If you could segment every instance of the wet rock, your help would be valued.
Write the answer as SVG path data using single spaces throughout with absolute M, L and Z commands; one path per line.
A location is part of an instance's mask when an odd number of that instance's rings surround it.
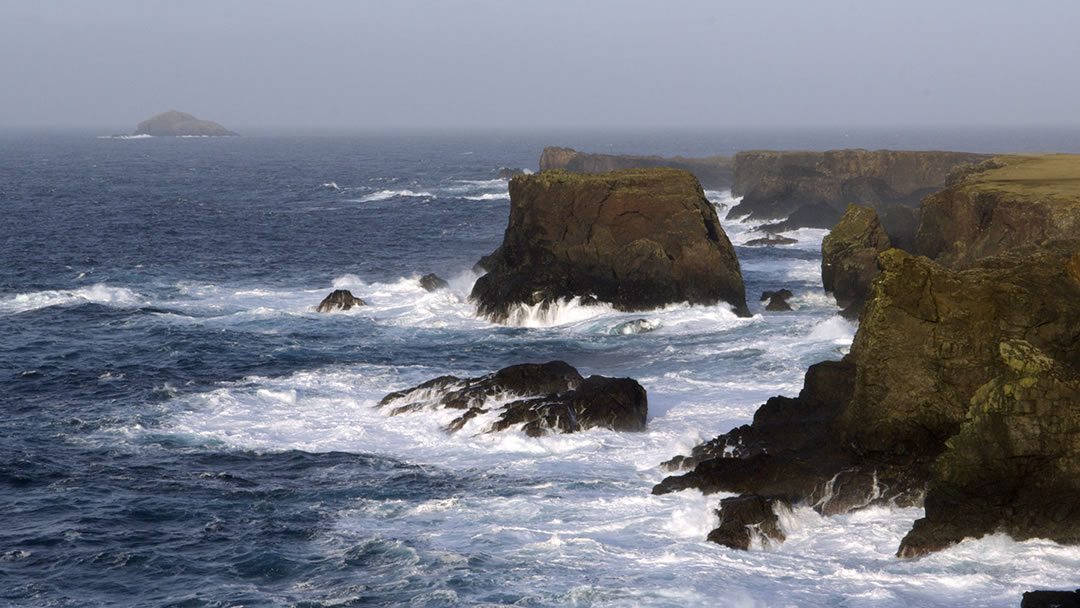
M 767 546 L 773 542 L 783 542 L 786 538 L 774 508 L 786 508 L 782 501 L 753 495 L 721 499 L 718 513 L 720 524 L 708 534 L 707 540 L 735 549 L 748 550 L 756 539 L 762 546 Z
M 639 169 L 596 174 L 574 174 L 559 170 L 515 177 L 510 183 L 511 214 L 502 245 L 478 264 L 489 272 L 476 281 L 470 298 L 477 303 L 480 314 L 496 321 L 505 321 L 513 305 L 545 306 L 574 297 L 611 303 L 619 311 L 651 310 L 671 303 L 712 304 L 727 301 L 741 316 L 749 316 L 742 279 L 736 254 L 696 179 L 687 172 L 673 169 Z
M 1026 592 L 1022 596 L 1021 608 L 1080 608 L 1080 590 L 1070 591 L 1039 590 Z
M 317 312 L 331 312 L 335 310 L 347 311 L 354 306 L 367 306 L 365 301 L 354 296 L 350 291 L 339 288 L 323 299 L 317 308 Z
M 520 175 L 526 174 L 525 170 L 521 168 L 500 168 L 496 176 L 496 179 L 508 180 L 515 176 Z
M 419 281 L 422 288 L 430 292 L 436 291 L 441 289 L 445 289 L 449 287 L 449 283 L 434 273 L 430 273 L 421 277 Z
M 483 414 L 496 413 L 495 419 L 484 432 L 495 432 L 518 426 L 529 436 L 539 436 L 550 433 L 569 433 L 592 428 L 606 428 L 619 431 L 645 431 L 647 412 L 647 397 L 644 389 L 633 379 L 596 376 L 582 378 L 574 368 L 559 360 L 544 364 L 521 364 L 508 367 L 483 377 L 466 379 L 449 376 L 438 377 L 413 388 L 389 394 L 380 401 L 379 407 L 390 408 L 391 416 L 416 410 L 444 408 L 463 410 L 462 414 L 447 426 L 447 431 L 456 432 L 472 419 Z
M 843 317 L 857 319 L 867 298 L 870 282 L 880 273 L 876 262 L 878 254 L 890 248 L 890 242 L 873 208 L 851 204 L 840 220 L 823 240 L 821 269 L 823 285 L 826 293 L 833 295 L 838 305 L 843 309 Z
M 793 297 L 793 293 L 787 289 L 781 289 L 777 291 L 764 291 L 761 296 L 761 301 L 769 300 L 766 306 L 766 311 L 775 312 L 784 312 L 793 310 L 787 300 Z
M 796 244 L 799 240 L 792 238 L 774 234 L 769 234 L 767 236 L 750 240 L 743 244 L 746 246 L 767 246 L 769 247 Z

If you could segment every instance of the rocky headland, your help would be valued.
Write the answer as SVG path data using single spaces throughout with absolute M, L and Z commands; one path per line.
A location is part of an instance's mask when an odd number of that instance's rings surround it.
M 741 151 L 734 156 L 732 194 L 743 198 L 740 203 L 729 211 L 728 217 L 758 220 L 776 220 L 776 230 L 787 230 L 801 227 L 830 228 L 839 219 L 849 203 L 882 209 L 894 205 L 916 207 L 923 196 L 943 188 L 951 170 L 958 165 L 977 163 L 990 158 L 982 154 L 936 151 L 906 151 L 849 149 L 825 151 Z
M 573 172 L 593 173 L 638 168 L 668 167 L 687 170 L 695 175 L 704 188 L 723 189 L 731 188 L 733 181 L 733 158 L 729 156 L 716 156 L 700 158 L 688 158 L 679 156 L 668 158 L 658 156 L 616 155 L 579 152 L 570 148 L 554 147 L 545 147 L 540 158 L 540 171 L 561 169 Z
M 198 119 L 190 114 L 171 110 L 152 117 L 138 124 L 134 134 L 139 135 L 164 136 L 238 136 L 238 134 L 227 129 L 216 122 Z
M 450 409 L 462 412 L 445 427 L 448 432 L 457 432 L 475 417 L 494 412 L 495 420 L 485 427 L 484 432 L 498 432 L 518 425 L 529 436 L 534 437 L 552 433 L 570 433 L 591 428 L 605 428 L 618 431 L 645 431 L 647 415 L 647 397 L 645 388 L 630 378 L 611 378 L 596 375 L 584 378 L 570 365 L 560 360 L 542 364 L 521 364 L 508 367 L 482 377 L 463 379 L 452 376 L 438 377 L 412 388 L 389 394 L 380 401 L 378 408 L 390 408 L 391 415 L 427 409 Z
M 729 303 L 738 315 L 749 316 L 740 267 L 733 248 L 696 178 L 687 171 L 665 168 L 623 170 L 604 173 L 572 173 L 565 171 L 547 171 L 534 175 L 515 176 L 510 182 L 510 215 L 502 246 L 477 264 L 488 273 L 478 279 L 470 295 L 480 314 L 496 321 L 505 321 L 515 305 L 546 306 L 578 296 L 584 302 L 608 302 L 620 311 L 650 310 L 672 303 L 706 304 Z
M 1039 537 L 1070 543 L 1080 542 L 1080 322 L 1080 238 L 1054 231 L 1054 226 L 1068 226 L 1080 204 L 1080 156 L 1008 157 L 957 173 L 946 188 L 926 201 L 974 223 L 922 222 L 919 242 L 933 234 L 937 257 L 949 266 L 893 248 L 877 254 L 878 276 L 871 281 L 851 352 L 840 361 L 819 363 L 809 368 L 799 397 L 774 397 L 759 409 L 752 421 L 665 463 L 672 471 L 688 470 L 664 479 L 653 491 L 663 493 L 689 488 L 739 493 L 742 501 L 722 500 L 719 526 L 708 538 L 735 547 L 746 548 L 755 536 L 776 543 L 784 539 L 775 515 L 777 510 L 805 504 L 828 516 L 876 504 L 925 505 L 926 513 L 898 547 L 898 556 L 912 557 L 999 530 L 1020 539 Z M 882 245 L 875 217 L 865 217 L 851 230 L 862 258 Z M 1001 237 L 1006 226 L 1016 231 Z M 998 226 L 997 238 L 986 238 Z

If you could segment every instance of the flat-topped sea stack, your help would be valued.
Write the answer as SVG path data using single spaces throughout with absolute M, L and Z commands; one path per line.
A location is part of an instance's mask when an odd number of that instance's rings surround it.
M 576 297 L 587 303 L 606 302 L 623 311 L 649 310 L 680 302 L 709 305 L 726 301 L 739 315 L 749 316 L 741 272 L 734 250 L 698 181 L 688 171 L 666 168 L 624 170 L 604 173 L 576 173 L 552 171 L 514 177 L 509 184 L 511 203 L 510 215 L 502 246 L 477 264 L 488 273 L 478 279 L 471 294 L 480 314 L 498 322 L 506 321 L 516 306 L 546 306 Z
M 667 167 L 687 170 L 695 175 L 704 188 L 721 189 L 731 188 L 733 180 L 733 158 L 729 156 L 717 156 L 698 158 L 688 158 L 679 156 L 668 158 L 657 156 L 617 155 L 579 152 L 569 148 L 555 147 L 545 147 L 541 155 L 540 171 L 563 169 L 573 172 L 586 172 L 593 173 L 635 168 L 644 168 Z
M 921 197 L 944 187 L 950 171 L 959 165 L 981 162 L 991 157 L 981 154 L 938 151 L 908 151 L 849 149 L 826 151 L 741 151 L 734 156 L 732 194 L 743 197 L 741 203 L 729 211 L 729 217 L 757 220 L 778 220 L 780 230 L 804 227 L 829 228 L 839 219 L 849 203 L 883 209 L 892 205 L 918 206 Z
M 753 423 L 730 431 L 667 463 L 670 468 L 692 470 L 663 480 L 653 491 L 661 494 L 686 488 L 741 493 L 754 508 L 734 508 L 722 516 L 723 528 L 709 537 L 734 547 L 746 545 L 738 525 L 750 526 L 779 543 L 784 534 L 768 513 L 786 505 L 808 505 L 828 516 L 875 504 L 925 505 L 925 513 L 898 547 L 900 557 L 914 557 L 949 546 L 963 539 L 1003 531 L 1018 539 L 1041 538 L 1080 544 L 1080 306 L 1080 242 L 1075 223 L 1080 205 L 1080 156 L 999 157 L 990 163 L 957 171 L 944 191 L 924 199 L 924 220 L 919 236 L 935 235 L 939 262 L 893 248 L 877 254 L 878 276 L 871 281 L 850 353 L 838 362 L 822 362 L 810 368 L 798 398 L 773 397 L 755 413 Z M 881 245 L 875 218 L 854 208 L 851 219 L 865 215 L 856 227 L 855 250 L 870 252 Z M 936 205 L 954 219 L 947 222 L 926 215 L 927 207 Z
M 239 136 L 234 132 L 230 131 L 216 122 L 198 119 L 191 114 L 170 110 L 139 123 L 134 135 L 195 137 L 196 136 Z

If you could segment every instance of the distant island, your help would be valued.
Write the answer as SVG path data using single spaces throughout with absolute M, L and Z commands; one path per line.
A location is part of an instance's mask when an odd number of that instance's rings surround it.
M 171 110 L 154 116 L 138 124 L 134 135 L 169 136 L 238 136 L 238 134 L 227 129 L 218 123 L 206 120 L 201 120 L 192 115 L 174 110 Z

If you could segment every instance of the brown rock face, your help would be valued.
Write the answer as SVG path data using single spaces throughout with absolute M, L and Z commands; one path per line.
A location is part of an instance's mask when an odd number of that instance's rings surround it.
M 822 281 L 826 292 L 834 296 L 839 306 L 844 308 L 844 317 L 858 318 L 868 294 L 870 283 L 878 274 L 877 255 L 890 248 L 890 240 L 883 229 L 876 213 L 872 208 L 850 204 L 845 213 L 822 242 Z
M 592 428 L 606 428 L 618 431 L 645 431 L 647 415 L 647 397 L 645 389 L 632 379 L 597 376 L 582 378 L 575 368 L 561 361 L 553 361 L 545 364 L 521 364 L 508 367 L 483 377 L 466 379 L 449 376 L 436 378 L 413 388 L 389 394 L 381 400 L 379 407 L 391 407 L 391 415 L 424 409 L 443 408 L 461 410 L 462 414 L 448 425 L 447 432 L 458 432 L 470 419 L 495 410 L 498 416 L 485 432 L 502 431 L 517 425 L 529 436 L 540 436 L 550 433 L 569 433 Z
M 331 312 L 335 310 L 347 311 L 354 306 L 366 306 L 366 302 L 363 300 L 354 296 L 347 290 L 340 289 L 333 292 L 323 299 L 317 308 L 317 312 Z
M 732 194 L 743 197 L 742 202 L 728 213 L 732 217 L 787 220 L 779 229 L 802 227 L 829 228 L 842 214 L 847 204 L 854 203 L 878 208 L 898 204 L 916 207 L 920 198 L 944 186 L 949 173 L 955 166 L 987 159 L 987 155 L 933 151 L 856 150 L 814 152 L 744 151 L 735 155 Z
M 562 169 L 573 172 L 593 173 L 638 168 L 668 167 L 687 170 L 694 174 L 705 188 L 730 188 L 733 180 L 732 166 L 733 160 L 731 156 L 717 156 L 698 158 L 622 155 L 594 154 L 579 152 L 569 148 L 553 147 L 546 147 L 541 155 L 540 164 L 540 171 Z
M 502 247 L 479 263 L 489 272 L 476 282 L 471 295 L 481 314 L 500 322 L 507 318 L 514 304 L 546 305 L 572 297 L 608 302 L 623 311 L 647 310 L 678 302 L 701 304 L 730 303 L 738 314 L 748 316 L 743 282 L 735 252 L 696 179 L 688 172 L 672 169 L 636 169 L 597 174 L 579 174 L 557 171 L 515 177 L 510 181 L 511 209 Z

